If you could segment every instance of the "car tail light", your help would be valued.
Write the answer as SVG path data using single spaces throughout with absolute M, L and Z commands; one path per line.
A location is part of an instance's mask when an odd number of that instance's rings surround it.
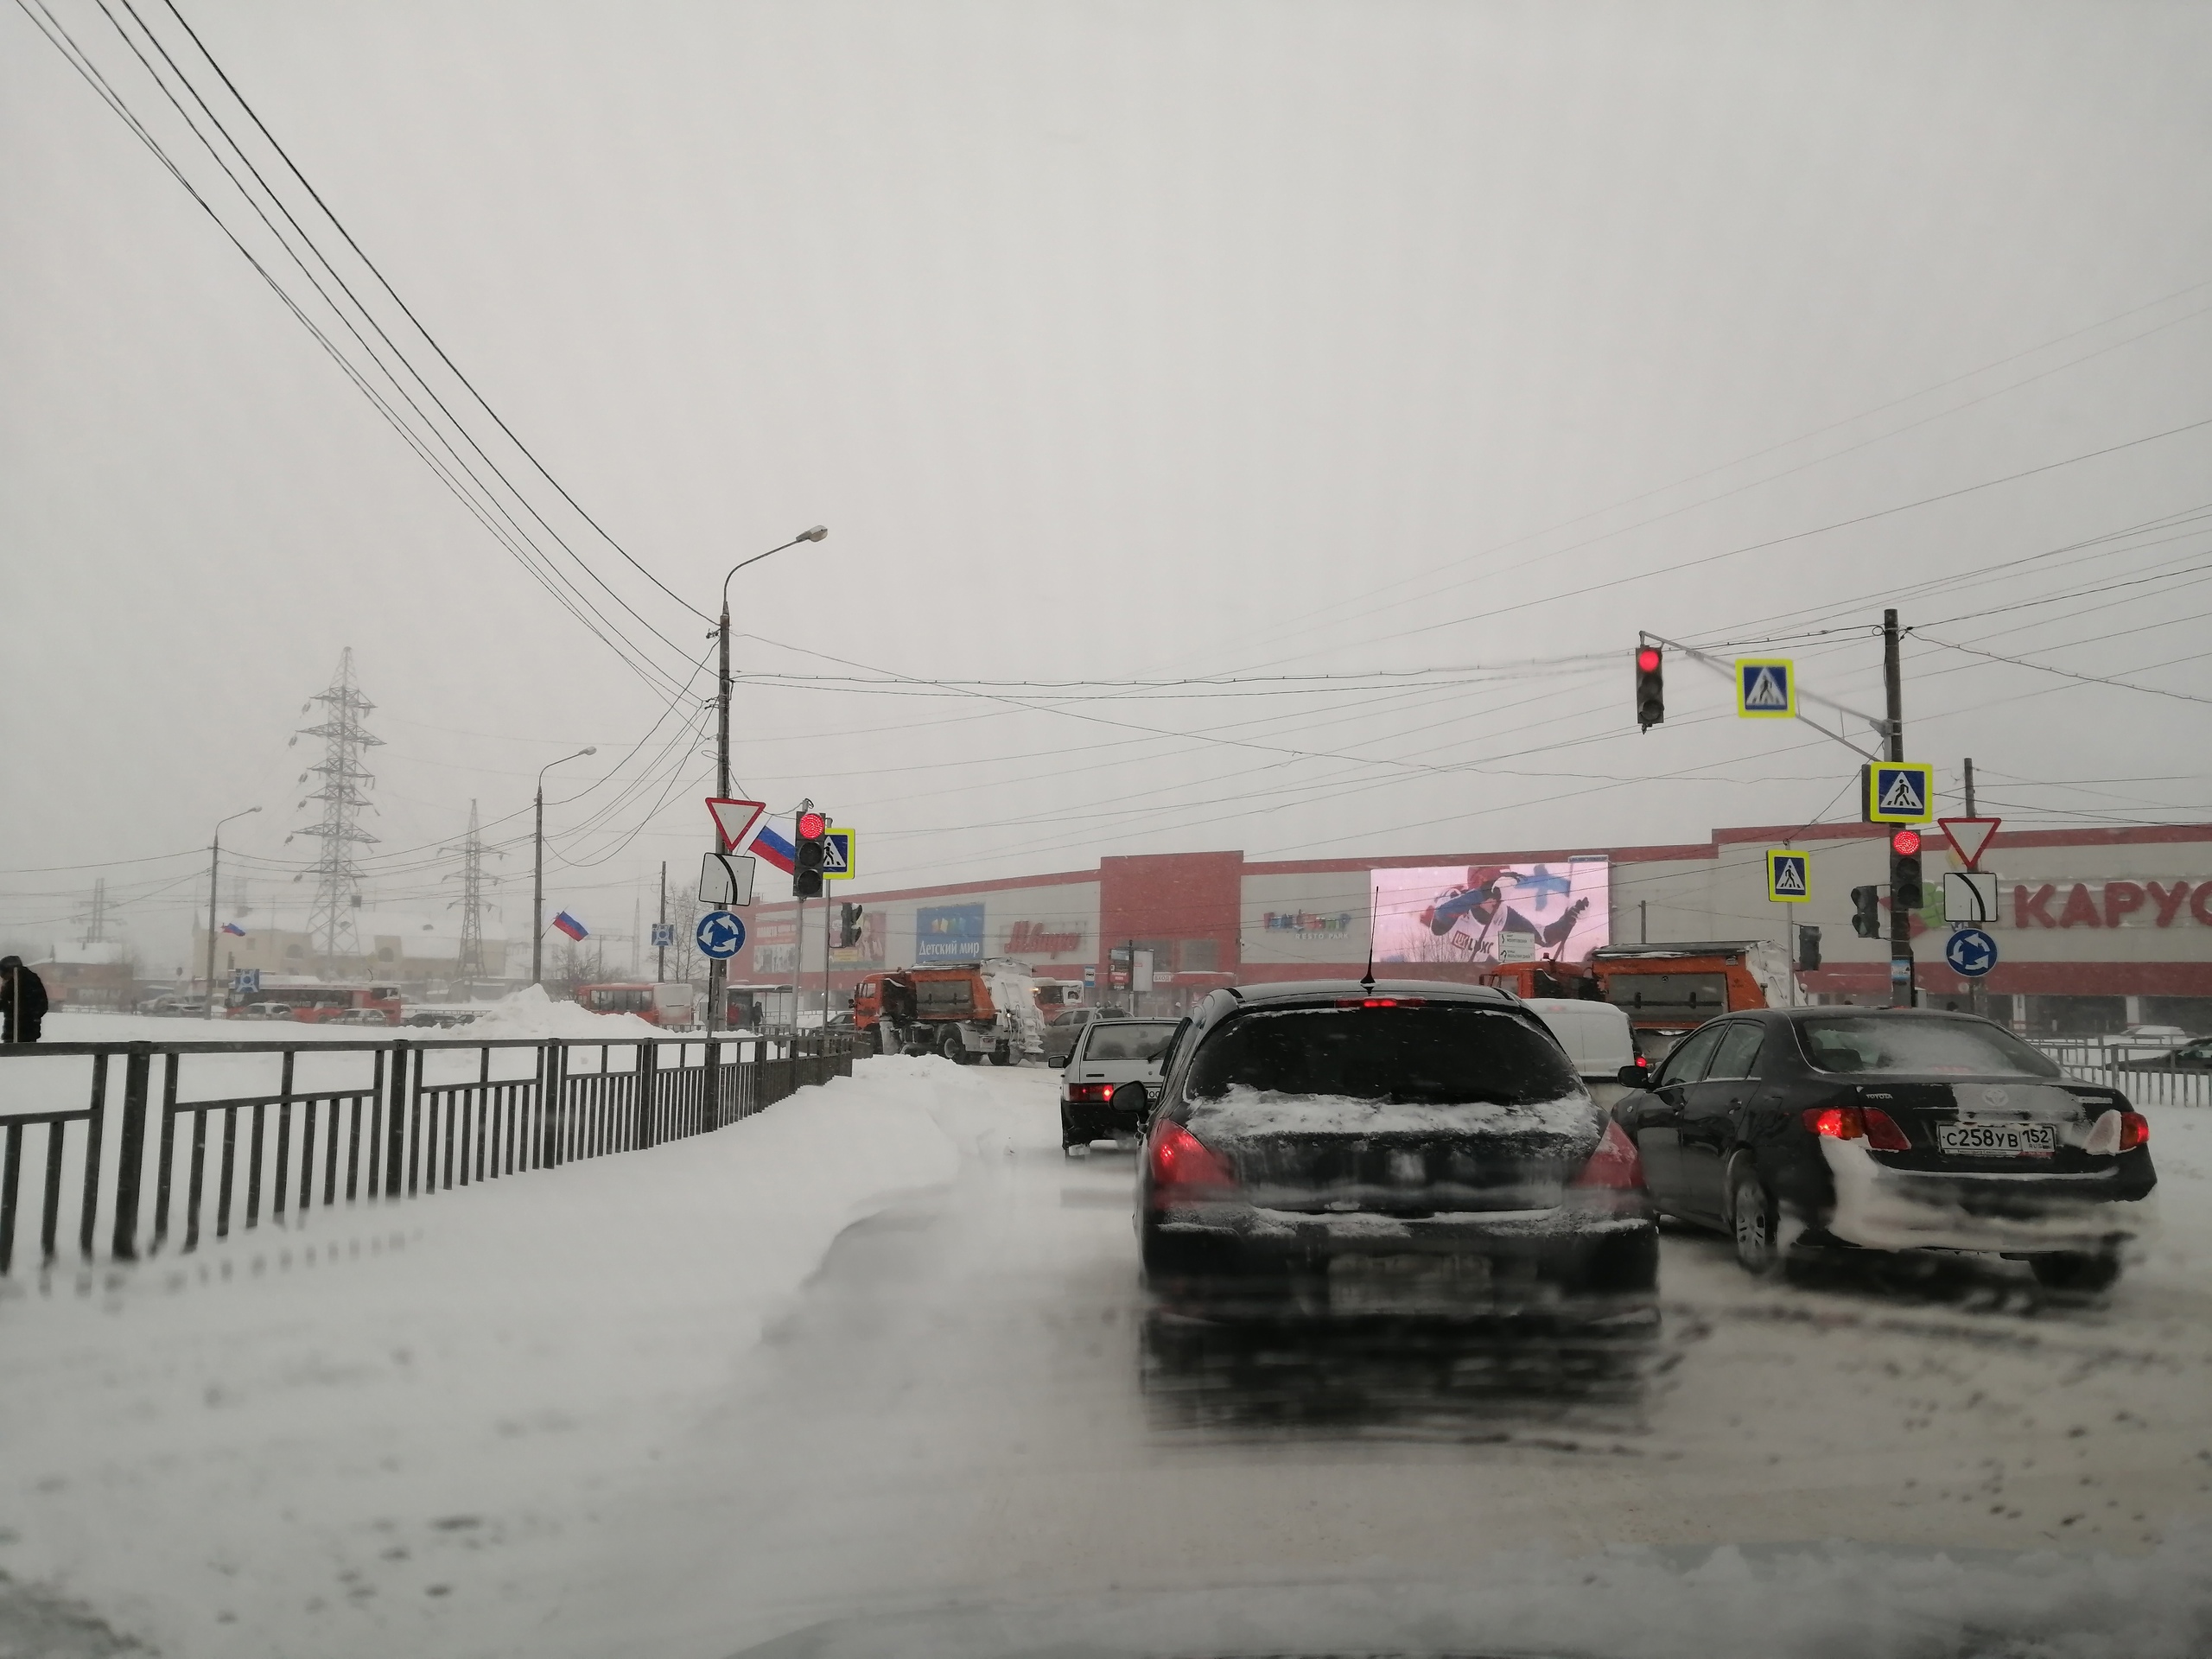
M 1582 1188 L 1642 1189 L 1646 1185 L 1637 1147 L 1617 1122 L 1609 1121 L 1595 1150 L 1569 1185 Z
M 1911 1150 L 1911 1141 L 1903 1128 L 1883 1109 L 1877 1108 L 1866 1108 L 1862 1110 L 1866 1137 L 1874 1149 L 1887 1152 L 1906 1152 Z
M 1912 1143 L 1903 1128 L 1882 1109 L 1845 1105 L 1806 1109 L 1801 1117 L 1806 1129 L 1820 1137 L 1846 1141 L 1866 1140 L 1873 1149 L 1889 1152 L 1910 1152 Z
M 1155 1198 L 1190 1195 L 1198 1191 L 1235 1186 L 1235 1176 L 1221 1159 L 1184 1127 L 1163 1119 L 1153 1135 L 1148 1154 Z
M 1109 1103 L 1115 1084 L 1109 1083 L 1071 1084 L 1067 1086 L 1066 1099 L 1070 1104 L 1094 1104 L 1102 1105 Z
M 2121 1120 L 2119 1149 L 2123 1152 L 2136 1149 L 2146 1144 L 2150 1136 L 2148 1122 L 2141 1114 L 2130 1110 L 2123 1110 L 2120 1115 Z
M 1406 998 L 1377 998 L 1339 999 L 1335 1005 L 1340 1008 L 1367 1008 L 1418 1007 L 1425 1005 L 1425 998 L 1409 997 Z
M 1864 1139 L 1866 1132 L 1864 1119 L 1859 1109 L 1854 1106 L 1830 1106 L 1807 1109 L 1802 1115 L 1802 1124 L 1809 1132 L 1824 1138 L 1841 1140 Z

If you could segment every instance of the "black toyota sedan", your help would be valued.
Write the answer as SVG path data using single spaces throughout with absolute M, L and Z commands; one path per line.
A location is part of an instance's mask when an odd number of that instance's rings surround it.
M 1196 1318 L 1542 1317 L 1637 1328 L 1654 1318 L 1657 1249 L 1656 1223 L 1633 1145 L 1593 1101 L 1546 1027 L 1504 992 L 1429 982 L 1310 982 L 1215 990 L 1177 1034 L 1140 1164 L 1136 1218 L 1146 1282 L 1156 1302 Z
M 1795 1246 L 1982 1252 L 2027 1259 L 2039 1281 L 2058 1288 L 2101 1289 L 2118 1278 L 2123 1245 L 2139 1226 L 2139 1203 L 2155 1185 L 2145 1121 L 2117 1090 L 2068 1078 L 2052 1061 L 2001 1027 L 1970 1015 L 1927 1011 L 1836 1007 L 1746 1012 L 1708 1022 L 1676 1046 L 1643 1088 L 1614 1104 L 1614 1118 L 1637 1145 L 1653 1198 L 1662 1213 L 1728 1233 L 1745 1268 L 1765 1273 Z

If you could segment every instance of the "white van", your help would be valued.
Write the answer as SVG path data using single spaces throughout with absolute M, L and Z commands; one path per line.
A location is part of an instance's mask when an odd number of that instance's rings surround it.
M 1522 1004 L 1542 1020 L 1566 1052 L 1599 1104 L 1609 1107 L 1626 1091 L 1617 1079 L 1621 1068 L 1636 1063 L 1636 1045 L 1625 1011 L 1611 1003 L 1591 1000 L 1539 997 L 1524 999 Z

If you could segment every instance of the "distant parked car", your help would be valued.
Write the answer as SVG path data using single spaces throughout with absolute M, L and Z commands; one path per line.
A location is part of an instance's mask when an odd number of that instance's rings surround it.
M 2163 1054 L 2118 1062 L 2116 1070 L 2139 1072 L 2177 1072 L 2201 1073 L 2212 1072 L 2212 1038 L 2204 1038 L 2185 1042 Z
M 334 1015 L 325 1023 L 351 1026 L 371 1026 L 385 1028 L 397 1022 L 380 1010 L 369 1008 L 354 1008 L 343 1011 Z
M 283 1002 L 264 1001 L 248 1004 L 242 1007 L 236 1017 L 255 1020 L 290 1020 L 296 1018 L 296 1011 L 292 1005 Z
M 1048 1065 L 1062 1065 L 1071 1056 L 1084 1027 L 1097 1016 L 1094 1010 L 1080 1007 L 1065 1009 L 1051 1017 L 1046 1023 L 1044 1035 L 1044 1054 Z
M 2123 1032 L 2107 1040 L 2113 1045 L 2143 1047 L 2159 1046 L 2178 1046 L 2190 1041 L 2190 1034 L 2181 1027 L 2169 1025 L 2139 1025 L 2127 1027 Z
M 199 995 L 170 993 L 152 996 L 139 1003 L 140 1014 L 159 1017 L 199 1017 L 206 1010 L 207 998 Z

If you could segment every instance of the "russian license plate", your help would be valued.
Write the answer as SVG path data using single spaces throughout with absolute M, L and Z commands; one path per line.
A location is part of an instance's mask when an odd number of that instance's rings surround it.
M 2049 1123 L 1963 1120 L 1938 1127 L 1938 1145 L 1944 1154 L 1966 1157 L 2050 1157 L 2057 1147 L 2056 1126 Z
M 1336 1256 L 1329 1262 L 1330 1305 L 1334 1311 L 1351 1313 L 1386 1313 L 1436 1309 L 1486 1297 L 1490 1285 L 1490 1263 L 1486 1257 L 1477 1255 L 1378 1255 Z

